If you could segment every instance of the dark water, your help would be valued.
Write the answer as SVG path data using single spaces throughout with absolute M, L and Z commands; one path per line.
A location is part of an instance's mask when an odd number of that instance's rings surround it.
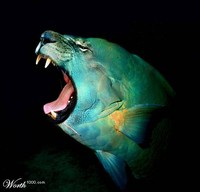
M 2 181 L 5 181 L 6 179 L 15 180 L 19 178 L 23 178 L 19 181 L 26 181 L 25 191 L 64 191 L 106 191 L 115 190 L 115 186 L 110 183 L 110 178 L 104 172 L 101 166 L 94 155 L 94 153 L 84 146 L 83 146 L 72 139 L 57 127 L 51 125 L 47 122 L 41 120 L 39 126 L 38 122 L 32 123 L 28 129 L 34 128 L 35 130 L 31 132 L 24 133 L 24 137 L 18 135 L 15 141 L 12 141 L 13 145 L 12 146 L 4 144 L 4 148 L 2 148 L 2 158 L 1 169 Z M 45 133 L 47 129 L 49 129 L 49 134 Z M 32 134 L 29 137 L 25 134 Z
M 64 6 L 60 5 L 57 1 L 52 4 L 47 1 L 32 1 L 28 3 L 4 4 L 6 12 L 1 17 L 1 48 L 1 100 L 0 104 L 1 110 L 1 160 L 0 169 L 2 190 L 13 191 L 66 192 L 97 192 L 118 191 L 99 163 L 92 151 L 73 140 L 48 121 L 42 111 L 43 104 L 56 98 L 60 89 L 60 83 L 52 66 L 44 70 L 42 61 L 39 66 L 35 66 L 35 49 L 39 41 L 40 35 L 44 30 L 51 29 L 63 33 L 88 37 L 101 37 L 117 43 L 130 51 L 139 55 L 153 65 L 165 76 L 177 93 L 177 107 L 174 114 L 175 130 L 166 160 L 166 166 L 160 170 L 162 176 L 153 182 L 140 182 L 132 181 L 129 191 L 165 191 L 178 190 L 182 187 L 194 187 L 195 181 L 190 182 L 192 166 L 196 167 L 193 151 L 194 143 L 194 128 L 186 121 L 192 110 L 187 110 L 188 106 L 194 106 L 188 96 L 194 95 L 197 88 L 188 76 L 195 73 L 195 67 L 199 62 L 199 51 L 195 48 L 199 41 L 199 16 L 197 11 L 188 5 L 183 5 L 182 10 L 177 4 L 162 6 L 158 9 L 152 5 L 143 5 L 138 2 L 135 7 L 118 4 L 111 10 L 104 4 L 95 5 L 92 10 L 86 6 L 74 3 Z M 25 188 L 15 189 L 6 189 L 2 186 L 6 179 L 12 181 L 20 178 L 22 184 L 24 180 L 29 182 Z

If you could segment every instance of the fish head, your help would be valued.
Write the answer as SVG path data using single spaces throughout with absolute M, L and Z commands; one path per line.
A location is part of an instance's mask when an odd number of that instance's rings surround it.
M 109 76 L 107 68 L 108 61 L 105 60 L 105 53 L 108 53 L 108 60 L 111 51 L 112 51 L 111 47 L 107 41 L 99 38 L 83 38 L 66 35 L 62 35 L 56 32 L 48 30 L 42 33 L 39 44 L 36 48 L 35 52 L 37 56 L 36 65 L 39 61 L 42 58 L 46 59 L 45 69 L 51 63 L 62 71 L 63 78 L 66 83 L 59 96 L 55 101 L 43 105 L 44 113 L 49 115 L 57 123 L 62 123 L 66 120 L 68 125 L 75 130 L 77 126 L 85 124 L 89 122 L 93 122 L 106 115 L 111 113 L 122 105 L 121 101 L 122 97 L 121 93 L 116 90 L 118 86 L 117 82 L 114 83 Z

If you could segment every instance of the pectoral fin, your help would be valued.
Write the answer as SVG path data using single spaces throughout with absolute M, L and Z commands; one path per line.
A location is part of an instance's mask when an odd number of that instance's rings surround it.
M 119 101 L 115 102 L 109 105 L 105 108 L 104 109 L 99 115 L 99 118 L 102 118 L 109 115 L 120 108 L 123 104 L 123 101 Z
M 151 125 L 153 119 L 153 115 L 155 114 L 156 110 L 157 112 L 165 106 L 154 104 L 140 104 L 142 105 L 137 105 L 127 110 L 125 114 L 124 115 L 124 126 L 120 126 L 118 130 L 128 137 L 138 144 L 139 144 L 143 145 L 147 143 L 148 136 L 151 131 Z
M 126 187 L 127 181 L 126 166 L 126 162 L 125 164 L 124 160 L 123 160 L 116 156 L 108 152 L 100 151 L 102 150 L 97 150 L 96 152 L 96 156 L 97 156 L 99 160 L 102 164 L 104 168 L 109 174 L 113 180 L 117 185 L 120 189 L 124 189 Z

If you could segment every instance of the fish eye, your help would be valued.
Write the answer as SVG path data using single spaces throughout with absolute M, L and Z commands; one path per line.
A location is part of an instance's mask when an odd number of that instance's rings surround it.
M 87 46 L 87 44 L 81 40 L 78 40 L 75 42 L 78 47 L 82 52 L 86 52 L 87 51 L 91 49 Z
M 89 48 L 85 46 L 82 45 L 78 45 L 80 50 L 83 52 L 85 52 L 89 50 Z

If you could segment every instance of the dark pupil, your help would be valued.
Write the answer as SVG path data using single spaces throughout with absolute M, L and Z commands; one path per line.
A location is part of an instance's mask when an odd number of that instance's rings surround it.
M 82 49 L 87 49 L 87 47 L 79 44 L 79 47 Z

